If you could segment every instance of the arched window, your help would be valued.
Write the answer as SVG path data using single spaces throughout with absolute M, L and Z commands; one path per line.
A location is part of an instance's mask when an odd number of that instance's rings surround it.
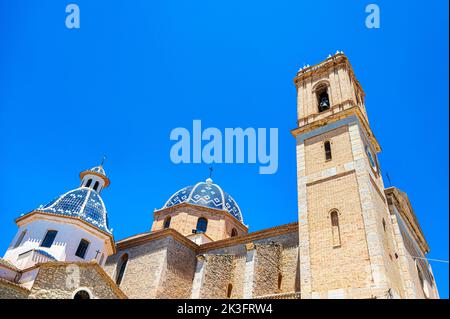
M 328 161 L 332 159 L 331 146 L 331 145 L 330 141 L 325 141 L 324 144 L 325 153 L 325 157 L 326 161 Z
M 92 179 L 89 179 L 86 184 L 85 187 L 90 187 L 91 183 L 92 183 Z
M 91 299 L 91 297 L 89 293 L 85 290 L 78 290 L 80 291 L 76 292 L 73 298 L 74 299 Z
M 18 247 L 22 243 L 23 239 L 26 234 L 27 230 L 23 230 L 17 240 L 14 246 L 14 248 Z
M 116 284 L 119 286 L 120 285 L 123 278 L 124 274 L 128 261 L 129 257 L 127 253 L 125 253 L 121 258 L 117 266 Z
M 164 221 L 163 228 L 166 229 L 170 227 L 171 217 L 169 216 L 167 216 Z
M 238 233 L 236 229 L 234 227 L 231 231 L 231 237 L 234 237 L 238 235 Z
M 322 112 L 330 108 L 330 104 L 327 85 L 323 84 L 316 90 L 317 99 L 318 103 L 318 108 L 319 112 Z
M 335 210 L 330 213 L 332 231 L 333 247 L 339 247 L 341 244 L 340 232 L 339 219 L 338 212 Z
M 93 188 L 96 192 L 97 190 L 99 185 L 99 181 L 96 181 Z
M 278 290 L 281 290 L 282 286 L 282 275 L 280 272 L 278 275 Z
M 206 218 L 201 217 L 201 218 L 198 219 L 196 229 L 196 233 L 205 233 L 207 228 L 207 224 L 208 222 Z
M 227 292 L 227 298 L 231 298 L 232 292 L 233 287 L 231 283 L 229 285 L 228 283 Z

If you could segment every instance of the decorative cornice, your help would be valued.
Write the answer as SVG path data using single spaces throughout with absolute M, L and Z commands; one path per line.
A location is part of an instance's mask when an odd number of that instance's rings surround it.
M 82 179 L 87 175 L 94 175 L 102 179 L 105 183 L 104 187 L 106 188 L 107 187 L 110 185 L 110 181 L 109 178 L 104 175 L 93 171 L 87 170 L 85 170 L 79 174 L 80 179 Z
M 356 173 L 354 169 L 350 169 L 343 172 L 339 173 L 329 176 L 322 178 L 316 179 L 310 182 L 307 182 L 306 185 L 307 187 L 311 186 L 328 181 L 345 176 Z
M 330 69 L 334 69 L 338 67 L 342 67 L 349 71 L 349 74 L 352 80 L 357 86 L 363 96 L 365 96 L 364 90 L 354 74 L 353 69 L 347 57 L 342 53 L 337 53 L 331 57 L 315 65 L 308 67 L 297 72 L 296 76 L 294 80 L 296 87 L 301 83 L 310 78 L 314 77 L 318 77 L 325 73 L 329 73 Z
M 181 203 L 177 204 L 170 207 L 160 209 L 154 211 L 153 216 L 154 219 L 158 216 L 165 214 L 169 214 L 176 210 L 184 208 L 191 208 L 200 211 L 208 212 L 209 213 L 222 215 L 226 219 L 242 229 L 243 231 L 248 232 L 248 227 L 240 221 L 234 217 L 226 210 L 218 209 L 207 207 L 186 202 Z
M 177 231 L 171 228 L 166 228 L 168 229 L 159 230 L 148 233 L 143 233 L 142 236 L 135 236 L 118 241 L 116 245 L 118 251 L 137 246 L 155 240 L 172 236 L 176 240 L 184 244 L 194 250 L 197 250 L 198 245 L 192 241 L 188 239 Z
M 216 249 L 240 244 L 244 244 L 258 240 L 298 231 L 298 222 L 292 223 L 266 229 L 243 235 L 232 237 L 225 239 L 198 245 L 187 238 L 174 229 L 169 228 L 148 233 L 145 233 L 127 238 L 117 242 L 117 250 L 119 251 L 144 244 L 154 240 L 171 236 L 176 240 L 184 244 L 193 250 L 195 253 L 200 254 L 212 249 Z
M 374 146 L 376 151 L 380 153 L 381 148 L 360 108 L 352 101 L 349 100 L 348 102 L 352 104 L 350 108 L 330 114 L 329 116 L 316 120 L 305 125 L 291 130 L 291 134 L 295 137 L 300 134 L 304 134 L 313 130 L 321 127 L 328 124 L 342 119 L 348 117 L 352 115 L 356 115 L 358 119 L 363 126 L 365 130 L 368 134 L 369 139 Z M 332 107 L 335 109 L 339 107 L 339 104 Z

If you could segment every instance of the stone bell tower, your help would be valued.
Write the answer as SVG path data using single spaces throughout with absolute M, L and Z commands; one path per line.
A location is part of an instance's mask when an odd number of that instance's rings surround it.
M 299 70 L 294 80 L 297 91 L 297 103 L 298 119 L 297 128 L 291 131 L 296 138 L 298 190 L 300 275 L 302 298 L 373 298 L 402 297 L 401 277 L 398 268 L 395 264 L 395 245 L 383 183 L 377 158 L 380 147 L 370 127 L 365 107 L 363 90 L 355 75 L 347 57 L 340 51 L 319 64 Z

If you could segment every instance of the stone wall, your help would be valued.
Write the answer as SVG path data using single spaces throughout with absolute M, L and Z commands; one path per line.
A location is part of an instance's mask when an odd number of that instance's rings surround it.
M 104 267 L 107 273 L 115 280 L 117 273 L 117 265 L 119 260 L 125 253 L 129 256 L 120 287 L 129 298 L 156 298 L 157 292 L 160 282 L 161 275 L 166 263 L 167 250 L 166 249 L 170 241 L 169 237 L 156 239 L 152 241 L 148 241 L 142 244 L 119 251 L 114 255 L 110 256 L 107 260 Z
M 29 291 L 12 282 L 2 279 L 0 279 L 0 299 L 27 299 L 28 297 Z
M 164 264 L 157 293 L 156 298 L 184 298 L 182 299 L 190 298 L 192 289 L 192 285 L 196 263 L 196 252 L 170 237 L 167 243 L 165 264 Z
M 282 247 L 279 243 L 271 242 L 266 244 L 255 244 L 256 252 L 256 257 L 254 277 L 254 291 L 253 296 L 255 297 L 273 294 L 282 292 L 278 287 L 279 276 L 281 276 L 282 251 Z
M 206 265 L 206 269 L 205 276 L 201 291 L 201 298 L 226 298 L 228 285 L 233 282 L 235 264 L 234 263 L 234 255 L 210 254 L 205 255 Z
M 233 245 L 226 245 L 224 241 L 224 246 L 205 251 L 205 276 L 201 290 L 201 298 L 226 298 L 228 285 L 232 283 L 232 290 L 230 298 L 251 298 L 286 292 L 292 293 L 300 291 L 298 264 L 298 232 L 295 228 L 292 232 L 260 238 L 246 240 Z M 281 284 L 279 289 L 278 284 L 279 278 Z
M 32 299 L 72 299 L 74 294 L 79 288 L 87 291 L 91 294 L 91 298 L 106 299 L 112 299 L 127 298 L 124 294 L 116 289 L 106 273 L 97 265 L 89 263 L 71 263 L 58 262 L 39 265 L 39 270 L 33 284 L 29 298 Z

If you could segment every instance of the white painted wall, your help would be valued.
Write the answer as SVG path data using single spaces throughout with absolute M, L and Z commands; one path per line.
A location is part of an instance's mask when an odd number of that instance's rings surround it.
M 22 266 L 30 267 L 30 263 L 23 260 L 19 260 L 19 255 L 33 249 L 39 249 L 47 252 L 53 256 L 59 261 L 89 261 L 95 258 L 99 263 L 103 252 L 104 256 L 108 256 L 105 238 L 98 237 L 79 226 L 75 224 L 68 223 L 64 223 L 64 218 L 59 220 L 37 219 L 23 225 L 19 228 L 14 238 L 5 254 L 4 259 L 8 260 L 19 268 Z M 48 230 L 54 230 L 58 231 L 56 237 L 52 246 L 48 248 L 40 246 Z M 84 259 L 74 255 L 82 238 L 90 242 Z M 27 233 L 18 247 L 14 248 L 16 242 L 23 230 L 27 229 Z M 96 258 L 97 250 L 100 252 Z M 101 262 L 104 264 L 106 258 Z

